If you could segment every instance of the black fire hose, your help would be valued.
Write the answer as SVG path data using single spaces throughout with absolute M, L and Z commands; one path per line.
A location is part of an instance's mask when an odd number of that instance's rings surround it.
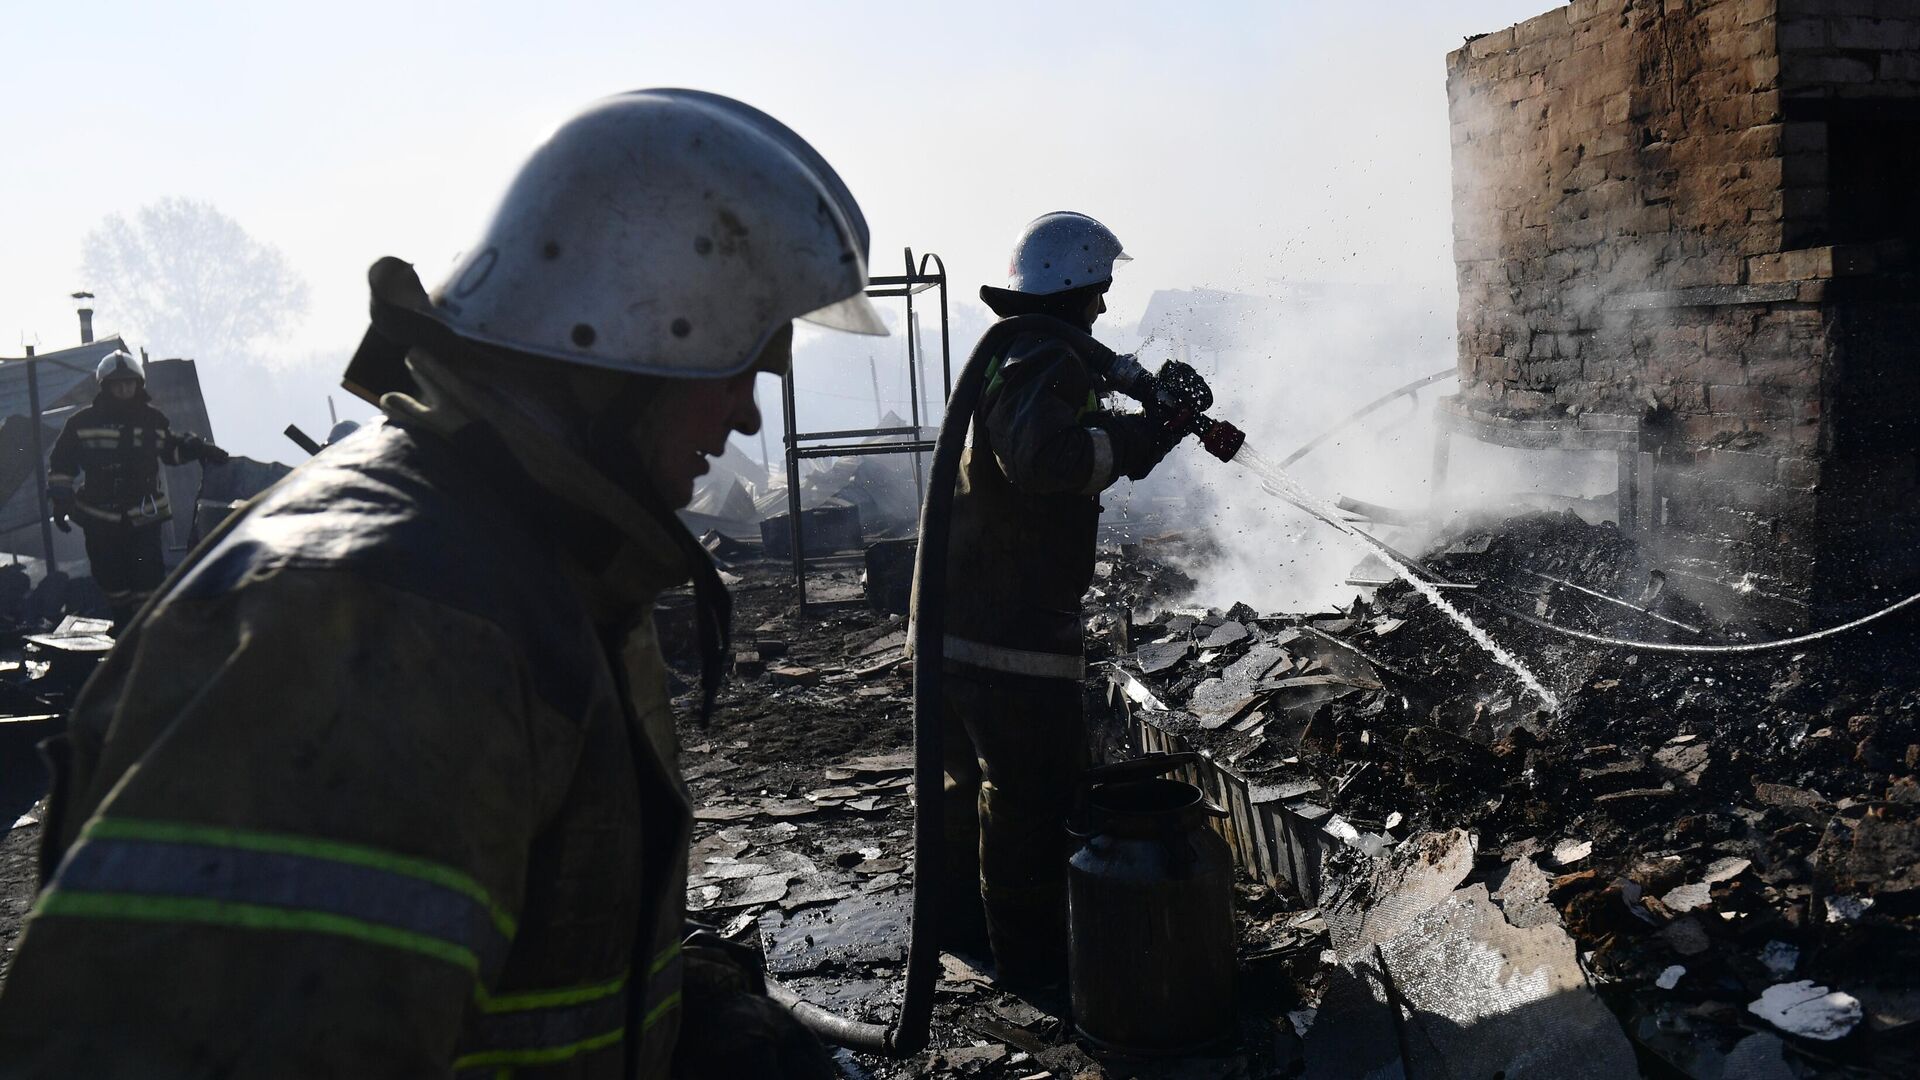
M 910 619 L 913 660 L 915 838 L 913 856 L 914 891 L 905 988 L 898 1016 L 892 1026 L 850 1020 L 810 1003 L 769 978 L 768 994 L 822 1039 L 853 1050 L 899 1058 L 915 1055 L 928 1045 L 936 976 L 939 969 L 938 931 L 945 837 L 943 831 L 943 695 L 946 577 L 953 495 L 958 478 L 960 456 L 980 395 L 987 363 L 1004 337 L 1031 328 L 1057 333 L 1063 324 L 1046 316 L 1026 315 L 1000 321 L 984 336 L 956 379 L 936 442 L 920 521 Z

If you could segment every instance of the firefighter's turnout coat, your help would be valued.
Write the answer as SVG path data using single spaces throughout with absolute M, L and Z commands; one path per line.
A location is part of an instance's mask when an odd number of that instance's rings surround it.
M 387 416 L 294 471 L 200 548 L 119 644 L 77 702 L 47 826 L 47 862 L 58 865 L 36 904 L 0 1000 L 0 1077 L 664 1077 L 679 1024 L 683 906 L 690 820 L 650 605 L 658 592 L 686 580 L 689 558 L 670 528 L 531 422 L 428 360 L 416 360 L 422 395 L 386 397 Z
M 981 400 L 972 423 L 970 445 L 963 453 L 954 505 L 948 579 L 949 633 L 944 645 L 947 661 L 1010 674 L 1078 680 L 1084 673 L 1080 600 L 1093 578 L 1100 493 L 1117 478 L 1113 441 L 1102 425 L 1109 415 L 1100 408 L 1091 358 L 1079 354 L 1086 336 L 1062 322 L 1058 334 L 1032 328 L 1056 321 L 1024 315 L 1017 330 L 1004 322 L 991 329 L 978 348 L 991 351 Z
M 172 515 L 159 483 L 159 464 L 178 465 L 201 458 L 209 448 L 197 435 L 172 432 L 168 418 L 152 405 L 143 387 L 131 400 L 115 400 L 103 389 L 92 404 L 71 415 L 56 440 L 49 457 L 48 496 L 56 510 L 70 514 L 83 528 L 102 524 L 137 526 L 162 522 Z

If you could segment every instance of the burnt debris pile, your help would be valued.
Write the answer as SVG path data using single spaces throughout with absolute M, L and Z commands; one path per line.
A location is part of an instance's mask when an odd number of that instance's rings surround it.
M 1499 906 L 1484 944 L 1551 927 L 1571 938 L 1580 978 L 1614 1010 L 1644 1067 L 1692 1077 L 1905 1074 L 1920 1060 L 1920 673 L 1913 670 L 1911 629 L 1887 624 L 1799 649 L 1731 656 L 1658 654 L 1571 640 L 1542 623 L 1638 641 L 1702 643 L 1740 639 L 1742 631 L 1678 600 L 1628 537 L 1611 526 L 1544 512 L 1453 531 L 1435 543 L 1417 566 L 1564 698 L 1551 713 L 1405 584 L 1383 581 L 1341 611 L 1275 616 L 1246 609 L 1153 611 L 1118 590 L 1092 627 L 1108 658 L 1093 678 L 1107 712 L 1106 739 L 1133 749 L 1198 749 L 1210 757 L 1213 789 L 1235 805 L 1234 845 L 1248 867 L 1338 921 L 1341 910 L 1383 903 L 1382 876 L 1419 847 L 1446 849 L 1458 865 L 1429 899 L 1428 921 L 1453 903 L 1468 923 Z M 1366 966 L 1382 959 L 1335 942 L 1340 979 L 1391 982 Z M 1344 1021 L 1325 1038 L 1366 1042 Z M 1417 985 L 1374 995 L 1417 999 Z M 1116 567 L 1109 581 L 1150 574 Z M 1374 581 L 1363 564 L 1353 582 Z

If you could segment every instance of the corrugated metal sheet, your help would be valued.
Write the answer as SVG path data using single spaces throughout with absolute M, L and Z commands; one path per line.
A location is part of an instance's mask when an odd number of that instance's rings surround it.
M 128 348 L 118 335 L 69 349 L 40 353 L 35 358 L 38 368 L 40 402 L 43 410 L 50 410 L 63 405 L 83 405 L 91 402 L 95 392 L 93 374 L 98 361 L 111 352 Z M 25 358 L 0 358 L 0 417 L 30 415 Z
M 33 458 L 31 450 L 31 420 L 25 416 L 13 415 L 0 420 L 0 531 L 15 529 L 37 522 L 37 490 L 33 480 Z M 63 409 L 53 418 L 43 418 L 43 446 L 50 450 L 65 418 L 72 411 Z M 25 499 L 14 498 L 20 492 L 27 494 Z
M 0 550 L 39 552 L 37 492 L 32 480 L 28 367 L 24 357 L 0 358 Z M 68 349 L 40 353 L 34 358 L 43 417 L 43 450 L 49 452 L 68 415 L 91 401 L 96 390 L 92 375 L 101 357 L 127 346 L 118 335 Z
M 172 430 L 191 433 L 213 442 L 213 435 L 194 360 L 188 359 L 162 359 L 148 362 L 145 367 L 147 391 L 155 406 L 168 417 Z M 188 546 L 193 530 L 196 495 L 200 486 L 202 466 L 197 462 L 162 469 L 163 486 L 176 515 L 163 527 L 168 561 L 170 565 Z
M 0 359 L 0 550 L 38 550 L 38 500 L 32 478 L 27 364 L 24 357 Z M 35 358 L 44 426 L 43 449 L 49 452 L 67 417 L 79 407 L 91 403 L 98 389 L 92 377 L 100 358 L 127 346 L 118 335 L 73 348 L 38 354 Z M 147 386 L 155 406 L 167 415 L 174 429 L 211 438 L 211 427 L 193 360 L 167 359 L 146 364 Z M 169 498 L 177 507 L 191 508 L 199 482 L 199 465 L 191 464 L 161 471 Z M 191 526 L 191 512 L 182 508 L 177 519 L 166 526 L 170 560 L 183 548 Z

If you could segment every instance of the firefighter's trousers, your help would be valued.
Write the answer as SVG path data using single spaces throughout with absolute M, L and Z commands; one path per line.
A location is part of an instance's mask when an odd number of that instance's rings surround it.
M 955 893 L 976 871 L 998 978 L 1004 985 L 1037 987 L 1061 981 L 1066 973 L 1066 862 L 1071 850 L 1066 826 L 1077 783 L 1088 762 L 1082 687 L 1078 681 L 1005 674 L 949 663 L 945 680 L 947 869 Z
M 138 611 L 165 576 L 160 525 L 156 523 L 137 526 L 119 523 L 81 521 L 87 554 L 95 582 L 105 595 L 115 627 L 122 626 Z

